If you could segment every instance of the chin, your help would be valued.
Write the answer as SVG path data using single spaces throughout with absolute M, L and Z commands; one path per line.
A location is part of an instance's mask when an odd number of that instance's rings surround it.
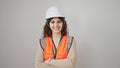
M 56 34 L 61 33 L 61 31 L 54 31 L 52 32 Z

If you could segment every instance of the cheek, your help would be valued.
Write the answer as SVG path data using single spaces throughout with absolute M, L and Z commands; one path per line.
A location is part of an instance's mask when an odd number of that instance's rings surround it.
M 50 26 L 50 29 L 52 29 L 52 26 Z
M 63 26 L 63 24 L 61 24 L 61 29 Z
M 50 24 L 49 26 L 51 29 L 52 25 L 52 24 Z

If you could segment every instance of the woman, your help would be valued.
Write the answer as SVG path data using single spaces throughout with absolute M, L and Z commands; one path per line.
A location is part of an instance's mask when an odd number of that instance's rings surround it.
M 36 62 L 35 67 L 38 68 L 74 68 L 76 59 L 76 47 L 75 40 L 72 36 L 68 36 L 67 28 L 67 24 L 65 20 L 65 16 L 55 7 L 51 7 L 47 10 L 46 15 L 46 21 L 43 31 L 43 36 L 44 37 L 40 38 L 40 45 L 38 47 L 36 58 Z

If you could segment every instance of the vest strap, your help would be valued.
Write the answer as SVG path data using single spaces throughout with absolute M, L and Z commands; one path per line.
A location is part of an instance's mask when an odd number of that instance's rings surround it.
M 41 48 L 44 50 L 45 46 L 45 38 L 41 38 L 43 39 L 39 39 L 39 43 Z
M 69 36 L 67 42 L 67 53 L 69 53 L 69 51 L 72 45 L 73 39 L 75 37 Z

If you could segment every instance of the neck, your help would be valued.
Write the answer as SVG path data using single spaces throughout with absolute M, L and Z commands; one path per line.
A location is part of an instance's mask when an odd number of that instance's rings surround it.
M 55 34 L 57 33 L 53 33 L 52 36 L 52 37 L 57 39 L 60 38 L 61 34 L 62 33 Z
M 52 36 L 52 38 L 56 47 L 57 48 L 60 42 L 61 33 L 55 34 L 57 33 L 53 33 Z

